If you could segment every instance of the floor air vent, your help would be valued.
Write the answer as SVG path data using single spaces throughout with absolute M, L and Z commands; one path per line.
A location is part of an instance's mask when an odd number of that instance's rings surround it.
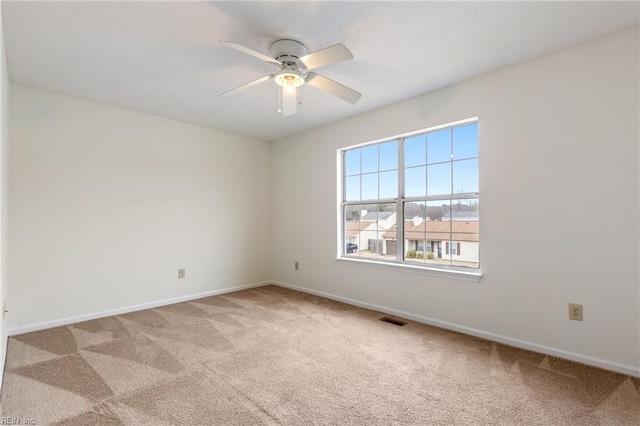
M 408 323 L 403 321 L 397 320 L 386 316 L 381 318 L 378 320 L 385 322 L 398 326 L 403 326 L 407 324 Z

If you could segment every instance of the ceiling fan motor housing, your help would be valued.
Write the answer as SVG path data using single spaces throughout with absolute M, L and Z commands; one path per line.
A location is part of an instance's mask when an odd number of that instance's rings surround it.
M 305 56 L 308 52 L 307 48 L 301 43 L 294 40 L 284 39 L 282 40 L 278 40 L 271 44 L 270 50 L 273 58 L 282 63 L 285 64 L 292 61 L 297 67 L 303 66 L 298 60 L 298 58 Z

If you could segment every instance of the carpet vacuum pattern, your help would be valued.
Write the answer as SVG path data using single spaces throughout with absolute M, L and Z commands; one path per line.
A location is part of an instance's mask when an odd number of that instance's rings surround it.
M 41 425 L 531 425 L 640 425 L 640 379 L 412 322 L 402 327 L 380 321 L 382 314 L 276 286 L 257 288 L 10 337 L 1 400 L 2 415 Z

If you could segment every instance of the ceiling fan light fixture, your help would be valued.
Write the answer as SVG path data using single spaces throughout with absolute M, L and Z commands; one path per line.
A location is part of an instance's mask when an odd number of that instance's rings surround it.
M 286 85 L 278 88 L 278 112 L 283 116 L 287 116 L 292 115 L 296 113 L 297 107 L 300 103 L 299 96 L 300 98 L 300 91 L 295 87 L 290 85 Z
M 281 86 L 286 88 L 290 87 L 295 88 L 302 86 L 305 82 L 304 78 L 298 71 L 294 70 L 287 70 L 275 75 L 274 79 L 275 83 Z

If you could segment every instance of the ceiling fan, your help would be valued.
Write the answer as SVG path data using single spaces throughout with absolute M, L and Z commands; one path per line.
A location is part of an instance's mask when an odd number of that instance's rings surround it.
M 227 41 L 220 41 L 220 43 L 274 65 L 278 66 L 280 70 L 272 74 L 267 75 L 217 95 L 216 98 L 236 91 L 248 88 L 257 84 L 273 79 L 279 87 L 279 102 L 278 111 L 284 116 L 295 114 L 299 100 L 299 92 L 298 88 L 304 84 L 308 84 L 355 105 L 361 97 L 360 93 L 324 76 L 311 71 L 319 67 L 352 59 L 353 55 L 344 45 L 338 44 L 310 53 L 302 43 L 294 40 L 283 39 L 273 42 L 270 48 L 271 57 L 236 43 Z

